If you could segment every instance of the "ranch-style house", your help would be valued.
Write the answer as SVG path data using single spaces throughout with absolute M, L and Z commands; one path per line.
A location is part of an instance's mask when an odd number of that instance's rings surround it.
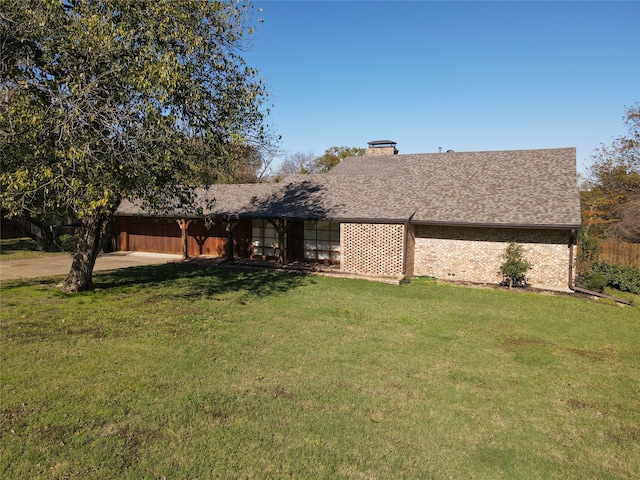
M 566 289 L 570 265 L 570 251 L 581 223 L 575 148 L 415 154 L 399 154 L 394 141 L 371 141 L 365 155 L 348 157 L 326 174 L 294 175 L 275 183 L 216 185 L 197 193 L 201 206 L 213 205 L 203 213 L 213 221 L 212 225 L 197 214 L 179 214 L 162 217 L 149 215 L 134 202 L 124 201 L 116 213 L 113 232 L 116 250 L 139 251 L 242 258 L 279 259 L 285 262 L 321 262 L 345 273 L 374 277 L 409 278 L 416 276 L 430 276 L 441 279 L 483 283 L 498 283 L 503 280 L 499 270 L 504 250 L 510 241 L 522 245 L 532 265 L 527 277 L 531 285 Z

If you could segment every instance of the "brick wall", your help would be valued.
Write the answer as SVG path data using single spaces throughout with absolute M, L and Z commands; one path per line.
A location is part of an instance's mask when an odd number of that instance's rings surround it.
M 393 155 L 398 153 L 397 149 L 392 146 L 388 146 L 390 147 L 377 147 L 367 148 L 365 151 L 365 155 Z
M 340 232 L 342 249 L 341 270 L 348 273 L 376 276 L 400 276 L 403 272 L 404 232 L 405 227 L 401 224 L 366 224 L 342 223 Z
M 499 269 L 504 251 L 508 242 L 516 242 L 525 248 L 527 257 L 532 263 L 532 268 L 527 275 L 528 282 L 535 286 L 567 288 L 569 254 L 568 241 L 570 232 L 555 230 L 526 230 L 452 227 L 416 226 L 414 276 L 431 276 L 442 279 L 486 283 L 499 283 L 502 279 Z

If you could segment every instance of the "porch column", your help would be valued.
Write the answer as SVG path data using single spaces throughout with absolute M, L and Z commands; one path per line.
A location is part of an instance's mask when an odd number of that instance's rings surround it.
M 178 219 L 177 222 L 181 230 L 182 242 L 182 255 L 183 259 L 189 258 L 188 249 L 188 229 L 190 224 L 192 220 L 182 219 Z
M 227 239 L 227 243 L 226 247 L 227 255 L 228 260 L 234 260 L 234 237 L 233 232 L 235 227 L 238 222 L 237 221 L 227 220 L 226 223 Z
M 270 224 L 274 227 L 278 235 L 278 263 L 287 263 L 287 257 L 285 245 L 285 237 L 287 224 L 286 223 L 286 219 L 278 219 L 274 220 L 268 220 Z

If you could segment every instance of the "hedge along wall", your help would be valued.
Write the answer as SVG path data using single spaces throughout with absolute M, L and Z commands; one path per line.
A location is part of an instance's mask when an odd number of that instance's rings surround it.
M 415 231 L 415 249 L 414 272 L 415 276 L 432 276 L 440 279 L 481 283 L 501 283 L 502 277 L 498 270 L 503 261 L 502 255 L 508 243 L 513 242 L 522 245 L 525 249 L 527 258 L 532 262 L 532 268 L 527 275 L 528 283 L 535 286 L 561 288 L 567 288 L 569 260 L 569 232 L 560 230 L 534 230 L 431 226 L 417 225 Z
M 398 277 L 403 274 L 403 262 L 405 226 L 401 224 L 372 224 L 342 223 L 340 231 L 342 252 L 341 253 L 341 271 L 361 275 Z

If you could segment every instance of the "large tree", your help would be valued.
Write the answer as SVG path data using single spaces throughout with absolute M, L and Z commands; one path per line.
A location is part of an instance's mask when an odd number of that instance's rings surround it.
M 186 209 L 191 207 L 193 187 L 202 184 L 202 170 L 208 173 L 207 181 L 216 181 L 216 171 L 223 176 L 231 171 L 238 145 L 255 145 L 265 141 L 264 103 L 268 95 L 255 70 L 246 65 L 241 55 L 252 19 L 252 5 L 244 1 L 178 0 L 0 0 L 0 192 L 3 211 L 14 215 L 27 214 L 36 217 L 67 216 L 79 219 L 78 246 L 69 275 L 61 288 L 67 292 L 91 289 L 93 267 L 111 217 L 123 198 L 136 198 L 150 209 L 167 210 L 179 204 Z
M 583 207 L 583 220 L 592 233 L 628 242 L 640 242 L 640 171 L 640 103 L 627 109 L 623 119 L 628 131 L 626 135 L 617 138 L 609 145 L 603 145 L 593 153 L 593 163 L 590 170 L 590 181 L 582 193 Z
M 235 142 L 229 146 L 229 151 L 235 161 L 226 172 L 222 179 L 227 183 L 241 184 L 244 183 L 255 183 L 262 182 L 268 174 L 274 157 L 279 153 L 277 148 L 271 144 L 266 144 L 258 146 L 254 144 Z M 213 171 L 214 180 L 220 180 L 220 171 Z
M 312 174 L 319 173 L 316 168 L 316 156 L 311 152 L 304 153 L 302 152 L 295 152 L 288 155 L 284 160 L 275 174 L 276 178 L 283 177 L 288 175 L 307 174 Z
M 324 154 L 320 157 L 317 158 L 315 162 L 318 173 L 323 173 L 328 171 L 338 164 L 343 159 L 350 156 L 360 156 L 365 154 L 365 149 L 358 147 L 334 146 L 325 150 Z
M 357 156 L 364 155 L 365 149 L 356 147 L 334 146 L 325 150 L 324 154 L 316 158 L 312 152 L 307 153 L 297 152 L 287 156 L 276 173 L 276 177 L 297 174 L 309 174 L 326 173 L 339 163 L 343 159 L 350 156 Z

